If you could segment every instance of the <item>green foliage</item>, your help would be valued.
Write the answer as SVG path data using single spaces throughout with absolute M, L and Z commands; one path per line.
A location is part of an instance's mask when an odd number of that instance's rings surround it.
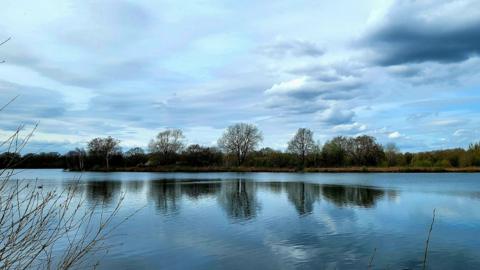
M 286 168 L 290 167 L 291 168 L 297 166 L 299 159 L 297 155 L 274 150 L 270 148 L 264 148 L 252 154 L 248 160 L 245 165 L 254 167 L 275 168 Z
M 382 146 L 376 142 L 374 137 L 363 135 L 365 136 L 351 137 L 336 137 L 325 144 L 322 150 L 322 158 L 325 166 L 379 166 L 384 159 L 385 155 Z
M 323 165 L 328 166 L 343 166 L 348 165 L 347 156 L 348 151 L 347 142 L 347 137 L 336 137 L 328 142 L 323 146 L 322 153 L 322 157 Z
M 168 130 L 159 134 L 150 144 L 151 153 L 147 153 L 141 148 L 135 147 L 122 154 L 118 140 L 110 137 L 92 139 L 87 146 L 87 151 L 78 148 L 63 155 L 54 152 L 50 153 L 27 154 L 23 156 L 13 153 L 4 153 L 0 155 L 0 167 L 33 168 L 63 168 L 75 170 L 102 169 L 109 166 L 114 167 L 158 166 L 173 165 L 195 167 L 225 167 L 241 165 L 246 167 L 303 169 L 305 167 L 345 167 L 350 166 L 361 167 L 367 169 L 371 166 L 399 167 L 454 168 L 480 166 L 480 143 L 472 143 L 467 150 L 461 148 L 415 153 L 401 153 L 397 146 L 393 144 L 388 144 L 384 147 L 378 143 L 374 137 L 368 136 L 349 137 L 339 136 L 327 141 L 322 147 L 313 141 L 313 132 L 307 129 L 299 129 L 295 137 L 290 141 L 288 151 L 281 151 L 270 148 L 255 149 L 262 137 L 261 133 L 255 126 L 246 124 L 238 124 L 228 128 L 221 140 L 224 152 L 215 147 L 207 147 L 196 144 L 184 148 L 184 136 L 180 130 Z
M 195 144 L 187 147 L 185 151 L 182 154 L 180 158 L 183 164 L 189 166 L 199 167 L 206 166 L 218 166 L 222 165 L 223 158 L 223 154 L 219 149 L 212 147 L 205 147 Z

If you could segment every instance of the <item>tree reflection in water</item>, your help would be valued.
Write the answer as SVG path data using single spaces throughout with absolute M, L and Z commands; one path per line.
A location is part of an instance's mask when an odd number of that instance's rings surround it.
M 325 185 L 313 183 L 297 182 L 258 182 L 257 186 L 264 188 L 276 193 L 285 192 L 290 202 L 293 204 L 299 215 L 305 215 L 310 214 L 313 210 L 314 203 L 322 198 L 340 207 L 349 206 L 358 206 L 367 208 L 374 207 L 377 201 L 387 194 L 389 198 L 396 198 L 396 191 L 386 191 L 372 187 L 360 186 L 334 185 Z
M 239 220 L 247 220 L 252 218 L 256 216 L 256 213 L 259 208 L 256 195 L 256 186 L 255 182 L 248 181 L 242 180 L 235 180 L 231 181 L 226 181 L 222 182 L 221 190 L 217 198 L 217 201 L 226 212 L 228 216 L 234 219 Z
M 220 190 L 221 186 L 221 181 L 216 182 L 212 181 L 197 181 L 195 182 L 182 182 L 180 188 L 181 186 L 181 194 L 186 196 L 190 199 L 197 200 L 208 197 L 215 197 Z
M 378 200 L 386 196 L 390 198 L 396 197 L 396 191 L 386 191 L 372 187 L 339 185 L 326 185 L 304 182 L 257 182 L 239 179 L 234 180 L 196 181 L 191 180 L 187 181 L 164 180 L 150 181 L 148 186 L 147 198 L 154 202 L 156 209 L 163 214 L 177 213 L 181 209 L 182 199 L 187 199 L 196 201 L 208 198 L 216 198 L 217 203 L 226 213 L 228 217 L 237 220 L 248 220 L 256 217 L 261 205 L 257 197 L 257 191 L 261 189 L 277 195 L 286 194 L 288 201 L 292 204 L 300 216 L 307 215 L 313 212 L 314 204 L 322 199 L 332 203 L 339 207 L 345 207 L 356 206 L 368 208 L 375 206 Z M 120 182 L 110 181 L 88 182 L 86 191 L 92 201 L 111 202 L 113 196 L 121 190 Z M 133 181 L 125 184 L 127 193 L 138 193 L 143 189 L 144 183 Z
M 136 180 L 132 181 L 128 181 L 124 182 L 124 185 L 127 192 L 132 193 L 138 194 L 139 193 L 142 191 L 145 185 L 145 181 L 141 181 Z
M 120 195 L 121 187 L 121 181 L 112 181 L 106 180 L 104 181 L 90 181 L 86 182 L 86 188 L 87 200 L 92 204 L 102 204 L 111 205 L 114 201 L 116 202 L 115 198 Z
M 341 207 L 346 206 L 358 206 L 367 208 L 374 207 L 378 199 L 382 198 L 385 194 L 385 190 L 376 189 L 368 187 L 355 187 L 339 185 L 323 185 L 322 188 L 323 197 L 336 205 Z
M 310 214 L 313 210 L 313 205 L 320 197 L 320 187 L 319 185 L 301 182 L 288 182 L 283 184 L 284 186 L 289 200 L 295 207 L 299 215 L 305 215 Z
M 180 182 L 176 181 L 151 181 L 149 187 L 148 198 L 154 201 L 156 209 L 160 212 L 164 214 L 168 214 L 177 213 L 180 208 Z

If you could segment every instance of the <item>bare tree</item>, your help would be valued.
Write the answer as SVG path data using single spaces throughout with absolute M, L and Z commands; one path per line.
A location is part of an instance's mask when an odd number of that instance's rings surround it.
M 355 164 L 365 166 L 375 166 L 379 164 L 384 157 L 383 146 L 377 143 L 375 138 L 371 136 L 363 135 L 349 140 L 350 155 L 354 163 Z
M 229 126 L 222 136 L 218 141 L 218 146 L 224 151 L 229 154 L 233 155 L 236 159 L 237 165 L 242 165 L 245 161 L 249 153 L 255 150 L 259 143 L 263 140 L 263 136 L 259 130 L 255 125 L 251 124 L 242 123 L 238 123 L 233 125 Z
M 82 171 L 85 167 L 85 163 L 86 151 L 82 148 L 77 148 L 74 150 L 70 151 L 65 155 L 67 164 L 68 169 L 74 169 Z
M 316 145 L 313 139 L 313 133 L 310 129 L 304 128 L 299 128 L 297 132 L 293 138 L 289 141 L 287 150 L 291 153 L 298 155 L 300 157 L 302 166 L 305 166 L 305 162 L 307 155 L 311 154 L 315 149 Z
M 185 144 L 184 141 L 185 137 L 180 129 L 169 129 L 159 133 L 158 134 L 155 139 L 151 140 L 149 144 L 149 152 L 160 155 L 164 161 L 169 159 L 172 156 L 179 153 L 183 149 Z
M 105 159 L 106 163 L 107 170 L 109 170 L 109 161 L 111 156 L 120 152 L 121 150 L 120 145 L 119 147 L 120 141 L 109 136 L 110 137 L 102 138 L 95 138 L 91 140 L 88 144 L 87 148 L 90 155 L 103 157 Z
M 392 166 L 397 164 L 397 157 L 399 153 L 399 150 L 395 143 L 388 143 L 385 147 L 385 151 L 384 149 L 386 161 L 388 166 Z

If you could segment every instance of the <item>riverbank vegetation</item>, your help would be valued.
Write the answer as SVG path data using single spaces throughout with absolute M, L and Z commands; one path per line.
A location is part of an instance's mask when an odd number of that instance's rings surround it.
M 473 143 L 467 149 L 459 148 L 415 153 L 401 152 L 395 144 L 380 145 L 374 137 L 365 135 L 354 137 L 337 136 L 327 141 L 322 145 L 314 141 L 313 131 L 301 127 L 288 143 L 288 148 L 284 151 L 276 150 L 268 147 L 258 148 L 263 138 L 261 131 L 255 125 L 240 123 L 228 127 L 218 141 L 217 146 L 204 146 L 196 144 L 187 145 L 182 131 L 178 129 L 165 130 L 152 139 L 148 145 L 148 149 L 137 147 L 122 151 L 121 142 L 111 137 L 93 139 L 83 148 L 78 148 L 64 154 L 56 153 L 41 153 L 20 155 L 16 153 L 7 152 L 0 155 L 0 166 L 4 167 L 9 164 L 14 164 L 18 168 L 62 168 L 72 170 L 159 171 L 296 171 L 301 170 L 309 172 L 397 172 L 422 171 L 426 172 L 451 171 L 479 171 L 480 163 L 480 143 Z

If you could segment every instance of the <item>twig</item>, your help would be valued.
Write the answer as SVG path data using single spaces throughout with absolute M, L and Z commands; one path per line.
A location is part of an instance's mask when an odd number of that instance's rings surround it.
M 4 45 L 6 43 L 10 40 L 11 40 L 11 37 L 10 37 L 5 40 L 1 42 L 0 41 L 0 46 Z
M 9 101 L 4 105 L 1 107 L 0 106 L 0 111 L 4 110 L 4 109 L 17 99 L 19 95 L 16 96 Z
M 429 245 L 431 233 L 433 229 L 433 227 L 435 220 L 436 210 L 434 207 L 433 212 L 433 214 L 432 221 L 430 225 L 430 227 L 428 235 L 426 242 L 424 254 L 423 265 L 423 270 L 427 269 L 426 268 L 427 262 L 427 258 Z
M 376 252 L 376 250 L 378 249 L 374 248 L 373 253 L 370 258 L 369 262 L 368 267 L 369 270 L 372 268 L 373 264 L 373 262 Z
M 84 204 L 86 198 L 76 195 L 79 185 L 78 181 L 71 186 L 58 190 L 47 191 L 37 189 L 38 179 L 33 181 L 24 179 L 13 181 L 12 177 L 19 172 L 13 169 L 23 160 L 17 158 L 19 152 L 23 149 L 30 139 L 37 126 L 25 136 L 21 136 L 24 125 L 21 125 L 12 135 L 0 142 L 0 153 L 4 152 L 11 154 L 5 163 L 5 168 L 0 169 L 0 269 L 4 270 L 17 269 L 60 269 L 64 270 L 73 268 L 77 269 L 86 264 L 87 255 L 110 248 L 105 243 L 108 237 L 112 236 L 115 229 L 129 219 L 134 213 L 117 222 L 113 219 L 118 215 L 124 196 L 122 195 L 113 211 L 103 216 L 103 210 L 99 220 L 97 213 L 98 208 L 87 209 Z M 67 242 L 62 254 L 54 250 L 54 246 L 63 239 Z M 14 99 L 4 106 L 0 107 L 0 111 L 11 103 Z
M 6 43 L 10 40 L 11 40 L 11 37 L 10 37 L 5 40 L 1 42 L 0 41 L 0 46 L 4 45 Z M 1 64 L 5 62 L 4 60 L 1 60 L 0 63 Z

